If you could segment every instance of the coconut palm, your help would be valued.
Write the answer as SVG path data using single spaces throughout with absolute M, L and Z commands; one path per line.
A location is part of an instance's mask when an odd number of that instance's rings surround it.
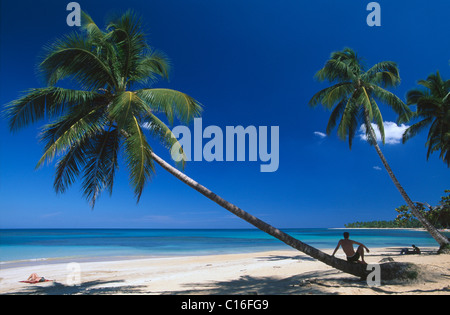
M 130 181 L 138 201 L 142 193 L 144 186 L 154 171 L 152 150 L 145 135 L 146 129 L 153 135 L 159 138 L 163 144 L 170 148 L 176 141 L 170 130 L 155 114 L 162 111 L 170 122 L 176 117 L 185 122 L 200 114 L 201 105 L 191 97 L 178 91 L 168 89 L 148 88 L 158 77 L 167 78 L 169 67 L 168 59 L 161 53 L 149 47 L 142 31 L 142 23 L 130 11 L 122 16 L 110 22 L 106 32 L 101 31 L 88 15 L 83 13 L 83 33 L 73 33 L 58 40 L 46 48 L 39 69 L 48 86 L 29 90 L 24 96 L 8 104 L 6 109 L 10 130 L 14 132 L 32 123 L 45 118 L 50 121 L 43 129 L 39 139 L 45 143 L 44 152 L 36 167 L 40 166 L 45 162 L 51 162 L 57 156 L 61 156 L 56 165 L 54 187 L 57 193 L 65 192 L 81 175 L 83 193 L 93 208 L 100 195 L 105 189 L 112 193 L 114 178 L 118 165 L 119 149 L 123 150 L 129 172 Z M 70 78 L 79 89 L 69 89 L 56 86 L 62 79 Z
M 433 152 L 440 151 L 440 157 L 450 168 L 450 80 L 443 80 L 439 72 L 429 75 L 427 79 L 418 81 L 422 88 L 414 89 L 410 90 L 407 94 L 407 104 L 411 106 L 416 106 L 416 111 L 413 116 L 423 119 L 408 128 L 403 135 L 403 144 L 424 129 L 429 127 L 428 137 L 426 144 L 428 148 L 427 153 L 427 160 Z
M 399 121 L 407 121 L 414 115 L 408 106 L 386 88 L 395 87 L 401 82 L 397 65 L 390 61 L 381 62 L 366 70 L 360 59 L 352 49 L 346 47 L 344 50 L 332 53 L 330 59 L 326 62 L 325 66 L 316 73 L 316 78 L 321 81 L 327 81 L 335 84 L 316 93 L 309 102 L 312 107 L 322 104 L 326 109 L 333 109 L 326 129 L 328 134 L 337 126 L 337 133 L 341 139 L 348 139 L 350 148 L 357 130 L 361 122 L 369 143 L 374 147 L 393 182 L 407 203 L 413 213 L 441 247 L 449 245 L 449 240 L 422 216 L 397 179 L 382 152 L 377 140 L 385 141 L 385 135 L 382 115 L 378 106 L 377 101 L 384 103 L 393 109 L 399 116 Z M 377 126 L 381 135 L 381 139 L 377 139 L 373 126 Z
M 106 189 L 111 193 L 118 164 L 119 151 L 123 151 L 130 175 L 129 179 L 138 201 L 146 184 L 154 171 L 154 161 L 183 182 L 242 219 L 291 246 L 329 265 L 356 276 L 365 277 L 368 273 L 362 265 L 352 264 L 324 253 L 271 226 L 220 197 L 159 157 L 149 145 L 148 135 L 154 136 L 168 148 L 181 148 L 169 128 L 155 115 L 162 113 L 170 123 L 176 118 L 185 123 L 200 114 L 202 105 L 191 97 L 179 91 L 146 87 L 159 77 L 168 78 L 168 62 L 165 56 L 150 48 L 145 41 L 140 21 L 130 11 L 110 23 L 105 31 L 101 31 L 88 15 L 83 13 L 83 33 L 69 35 L 57 41 L 48 48 L 39 67 L 48 83 L 48 87 L 29 90 L 23 97 L 10 103 L 5 112 L 12 132 L 44 118 L 52 121 L 43 128 L 41 139 L 45 142 L 44 153 L 37 166 L 53 161 L 56 156 L 61 156 L 56 165 L 54 188 L 59 193 L 66 191 L 81 176 L 83 193 L 93 208 L 100 194 Z M 54 85 L 64 78 L 70 78 L 81 88 L 77 90 L 58 87 Z M 399 265 L 385 265 L 384 270 L 396 270 Z

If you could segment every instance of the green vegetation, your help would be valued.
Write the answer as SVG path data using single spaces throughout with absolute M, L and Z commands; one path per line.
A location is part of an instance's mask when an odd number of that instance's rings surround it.
M 378 142 L 385 143 L 385 135 L 383 118 L 377 102 L 383 103 L 392 109 L 398 116 L 398 122 L 406 122 L 418 116 L 423 116 L 422 112 L 415 113 L 394 94 L 386 89 L 397 87 L 401 82 L 397 63 L 390 61 L 380 62 L 367 69 L 355 51 L 347 47 L 341 51 L 333 52 L 323 68 L 316 73 L 316 77 L 320 82 L 327 81 L 332 85 L 314 94 L 308 104 L 313 107 L 320 105 L 332 111 L 326 130 L 329 135 L 336 127 L 338 136 L 343 140 L 348 139 L 350 149 L 358 127 L 362 124 L 369 143 L 374 147 L 390 177 L 393 183 L 400 193 L 414 216 L 419 220 L 421 224 L 441 246 L 449 245 L 449 240 L 443 235 L 423 216 L 398 180 L 385 157 Z M 373 126 L 377 126 L 380 132 L 381 139 L 377 139 Z M 437 132 L 437 137 L 447 137 L 447 134 L 443 135 Z M 432 143 L 433 147 L 442 142 L 437 141 Z M 444 98 L 443 103 L 447 104 L 448 97 Z M 409 101 L 411 106 L 415 99 Z M 447 146 L 443 145 L 438 148 L 444 148 Z M 438 126 L 445 126 L 445 122 Z
M 426 143 L 427 149 L 427 160 L 433 152 L 439 151 L 441 160 L 450 168 L 450 80 L 445 80 L 441 77 L 439 72 L 429 75 L 427 79 L 418 81 L 422 88 L 410 90 L 407 95 L 407 104 L 411 106 L 416 106 L 417 109 L 413 116 L 423 119 L 414 124 L 406 130 L 403 136 L 403 144 L 422 130 L 429 127 L 428 137 Z
M 380 221 L 358 222 L 345 224 L 345 227 L 350 228 L 421 228 L 422 226 L 419 220 L 417 220 L 406 205 L 403 205 L 395 209 L 398 213 L 397 217 L 393 220 L 389 221 Z M 438 206 L 432 207 L 427 204 L 417 202 L 416 207 L 425 218 L 437 228 L 450 228 L 450 190 L 445 190 L 446 195 L 442 197 Z
M 392 221 L 375 221 L 361 222 L 357 222 L 345 224 L 346 229 L 347 228 L 401 228 L 395 220 L 390 220 Z M 406 226 L 409 227 L 421 227 L 420 223 L 417 223 L 420 225 L 416 226 Z
M 7 105 L 6 110 L 10 130 L 14 132 L 45 118 L 48 124 L 43 127 L 40 138 L 45 145 L 44 153 L 37 166 L 50 162 L 59 157 L 56 167 L 54 186 L 56 193 L 64 193 L 78 178 L 82 177 L 82 192 L 93 208 L 100 194 L 106 190 L 112 193 L 115 175 L 119 165 L 119 155 L 123 154 L 129 173 L 129 180 L 138 201 L 145 185 L 154 173 L 153 150 L 149 144 L 148 137 L 154 137 L 164 146 L 170 149 L 176 140 L 168 126 L 154 114 L 159 113 L 171 123 L 176 118 L 185 124 L 201 113 L 201 105 L 190 96 L 175 90 L 149 87 L 159 79 L 168 79 L 169 67 L 168 58 L 148 45 L 141 21 L 133 12 L 128 11 L 121 16 L 110 21 L 105 31 L 101 30 L 87 14 L 83 12 L 81 31 L 64 36 L 48 46 L 38 68 L 47 83 L 47 87 L 31 89 L 23 96 Z M 65 79 L 69 79 L 78 89 L 68 89 L 55 86 Z

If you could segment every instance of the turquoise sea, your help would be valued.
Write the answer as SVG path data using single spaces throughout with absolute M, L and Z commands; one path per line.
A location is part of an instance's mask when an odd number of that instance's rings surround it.
M 0 263 L 15 261 L 28 261 L 51 260 L 58 258 L 77 260 L 104 259 L 112 257 L 123 258 L 137 257 L 199 255 L 253 252 L 269 250 L 276 250 L 291 249 L 287 245 L 272 237 L 258 230 L 252 229 L 83 229 L 6 229 L 0 231 Z M 424 247 L 438 247 L 436 243 L 427 232 L 408 230 L 395 230 L 357 229 L 350 230 L 351 238 L 363 243 L 369 248 L 384 247 L 409 247 L 413 244 Z M 310 245 L 320 249 L 330 249 L 335 247 L 344 230 L 340 229 L 283 229 L 289 234 Z

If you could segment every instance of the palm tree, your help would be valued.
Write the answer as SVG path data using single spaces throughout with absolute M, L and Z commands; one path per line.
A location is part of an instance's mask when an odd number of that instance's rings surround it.
M 44 126 L 40 138 L 45 144 L 44 153 L 36 167 L 40 167 L 44 162 L 51 162 L 57 155 L 62 156 L 57 163 L 54 186 L 57 193 L 63 193 L 81 174 L 83 193 L 93 208 L 101 192 L 107 189 L 112 192 L 114 177 L 118 164 L 119 150 L 122 146 L 130 175 L 130 181 L 138 201 L 142 193 L 144 186 L 155 169 L 151 155 L 152 151 L 142 128 L 143 124 L 168 147 L 172 146 L 176 140 L 171 134 L 170 129 L 154 114 L 162 111 L 171 122 L 175 116 L 186 122 L 201 112 L 201 105 L 189 96 L 178 91 L 167 89 L 151 89 L 145 88 L 159 77 L 167 78 L 169 67 L 167 58 L 161 53 L 148 46 L 142 31 L 142 23 L 129 11 L 121 17 L 111 21 L 107 28 L 108 32 L 102 32 L 87 14 L 83 13 L 83 34 L 75 33 L 65 36 L 46 48 L 39 69 L 48 86 L 29 90 L 24 96 L 7 105 L 5 112 L 9 120 L 10 130 L 14 132 L 41 119 L 52 121 Z M 70 78 L 79 89 L 69 89 L 54 86 L 64 78 Z
M 43 119 L 52 120 L 43 128 L 41 139 L 45 142 L 44 153 L 37 166 L 41 166 L 46 161 L 51 162 L 57 155 L 61 156 L 56 165 L 54 188 L 59 193 L 63 193 L 81 175 L 83 193 L 93 208 L 100 194 L 106 189 L 111 193 L 118 164 L 119 150 L 123 151 L 129 172 L 129 178 L 138 202 L 145 185 L 154 171 L 154 161 L 183 182 L 242 219 L 291 246 L 333 267 L 359 277 L 365 277 L 368 273 L 362 265 L 352 264 L 324 253 L 267 224 L 220 197 L 159 157 L 149 145 L 147 135 L 155 136 L 169 149 L 178 144 L 170 129 L 154 114 L 161 113 L 172 123 L 175 117 L 185 124 L 201 113 L 201 105 L 191 97 L 179 91 L 145 87 L 159 77 L 167 78 L 169 69 L 166 57 L 150 48 L 145 41 L 140 22 L 131 11 L 109 23 L 106 32 L 101 31 L 88 15 L 83 13 L 83 34 L 72 34 L 57 41 L 49 47 L 39 67 L 48 83 L 48 87 L 29 90 L 23 97 L 8 104 L 5 111 L 12 132 Z M 70 78 L 81 88 L 77 90 L 55 87 L 56 83 L 65 78 Z M 405 266 L 388 264 L 383 270 L 394 270 Z
M 397 179 L 382 152 L 378 144 L 375 132 L 372 125 L 372 120 L 379 130 L 384 145 L 385 136 L 382 116 L 376 100 L 383 102 L 392 108 L 399 116 L 400 121 L 409 120 L 413 115 L 412 111 L 396 96 L 384 88 L 395 87 L 400 83 L 399 72 L 396 63 L 389 61 L 381 62 L 366 70 L 357 54 L 351 48 L 346 48 L 342 51 L 333 52 L 323 68 L 315 74 L 319 81 L 328 81 L 335 84 L 316 93 L 310 101 L 310 105 L 314 107 L 321 104 L 328 109 L 333 109 L 327 127 L 327 131 L 329 135 L 339 122 L 337 129 L 339 137 L 344 140 L 348 138 L 350 149 L 358 127 L 362 121 L 368 141 L 374 147 L 393 182 L 407 203 L 413 213 L 441 247 L 449 245 L 449 240 L 422 216 Z
M 450 80 L 443 80 L 439 72 L 438 73 L 429 75 L 427 79 L 418 81 L 423 88 L 415 89 L 410 90 L 407 94 L 407 104 L 411 106 L 416 105 L 416 111 L 413 117 L 420 117 L 422 120 L 414 124 L 407 129 L 403 136 L 403 144 L 426 128 L 430 127 L 426 144 L 428 148 L 427 153 L 427 160 L 434 151 L 440 151 L 440 157 L 450 168 Z

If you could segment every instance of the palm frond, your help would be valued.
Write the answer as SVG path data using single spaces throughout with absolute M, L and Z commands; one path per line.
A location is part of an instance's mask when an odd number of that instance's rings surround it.
M 141 100 L 141 98 L 131 91 L 127 91 L 116 94 L 108 108 L 108 113 L 111 120 L 115 121 L 119 130 L 125 128 L 126 125 L 130 123 L 130 122 L 134 116 L 139 116 L 147 112 L 147 104 Z
M 116 129 L 106 131 L 91 138 L 92 140 L 92 144 L 84 153 L 84 157 L 86 161 L 84 166 L 83 183 L 82 187 L 84 196 L 87 198 L 93 209 L 96 201 L 104 189 L 108 188 L 111 193 L 113 182 L 114 174 L 117 167 L 117 162 L 119 135 L 117 128 Z
M 138 83 L 142 85 L 147 86 L 155 82 L 160 78 L 164 79 L 168 79 L 169 75 L 170 67 L 170 62 L 168 58 L 162 53 L 157 51 L 153 51 L 141 57 L 137 62 L 136 67 L 131 70 L 129 78 L 127 83 L 133 84 Z
M 438 70 L 436 74 L 431 74 L 428 76 L 426 80 L 419 80 L 418 83 L 419 84 L 427 88 L 430 92 L 430 94 L 435 96 L 441 98 L 441 99 L 445 97 L 449 91 L 448 90 L 448 86 L 446 87 L 447 83 L 445 83 L 440 74 Z
M 336 125 L 339 118 L 341 118 L 346 106 L 348 99 L 346 98 L 344 98 L 341 102 L 337 104 L 337 105 L 332 112 L 330 116 L 326 131 L 328 135 L 330 135 L 332 130 Z
M 428 145 L 427 156 L 427 160 L 428 160 L 431 154 L 436 151 L 442 146 L 442 142 L 440 140 L 441 136 L 439 131 L 440 127 L 440 123 L 438 119 L 435 119 L 432 123 L 430 128 L 428 134 L 426 145 L 427 147 Z
M 384 87 L 397 87 L 400 83 L 400 77 L 388 71 L 381 71 L 383 72 L 378 72 L 371 77 L 369 82 L 370 82 L 379 86 Z
M 333 52 L 323 68 L 316 73 L 315 77 L 320 81 L 339 82 L 348 81 L 355 81 L 357 77 L 359 77 L 363 67 L 360 60 L 357 55 L 356 52 L 349 48 L 345 48 L 344 50 L 340 51 Z
M 80 106 L 67 115 L 50 124 L 46 125 L 40 135 L 41 142 L 46 142 L 44 150 L 46 150 L 38 162 L 36 168 L 38 168 L 46 161 L 51 162 L 57 153 L 62 154 L 75 144 L 81 142 L 84 137 L 95 137 L 97 134 L 102 132 L 107 123 L 106 115 L 97 108 L 83 108 Z
M 376 102 L 373 98 L 370 99 L 372 110 L 373 116 L 373 120 L 377 126 L 380 132 L 382 143 L 385 144 L 385 132 L 383 118 L 380 110 Z
M 385 61 L 376 64 L 371 68 L 362 76 L 363 80 L 384 87 L 394 87 L 399 85 L 401 80 L 400 79 L 399 71 L 396 63 L 391 61 Z
M 413 105 L 417 103 L 420 98 L 426 96 L 430 95 L 429 92 L 423 89 L 411 89 L 413 90 L 409 90 L 406 95 L 407 105 Z
M 355 135 L 359 125 L 358 120 L 358 115 L 355 113 L 359 110 L 361 110 L 360 107 L 356 107 L 352 110 L 354 110 L 354 112 L 350 114 L 350 118 L 349 122 L 350 122 L 347 126 L 349 148 L 352 149 L 352 146 Z
M 77 82 L 84 88 L 88 90 L 95 90 L 106 87 L 117 88 L 118 84 L 113 72 L 102 55 L 102 47 L 95 47 L 92 41 L 77 33 L 72 33 L 57 40 L 51 45 L 47 47 L 45 55 L 39 67 L 48 85 L 53 85 L 64 78 L 69 77 L 73 79 Z
M 340 82 L 345 81 L 350 81 L 354 79 L 356 75 L 352 72 L 352 68 L 345 62 L 339 60 L 331 59 L 326 62 L 325 66 L 316 73 L 315 76 L 319 81 L 327 81 L 331 82 L 340 81 Z
M 355 76 L 359 76 L 364 69 L 364 65 L 362 64 L 362 60 L 353 49 L 346 47 L 341 51 L 337 51 L 332 53 L 330 59 L 338 60 L 347 63 L 352 70 L 352 72 Z
M 415 136 L 433 122 L 433 120 L 431 117 L 422 120 L 412 125 L 406 129 L 402 137 L 402 142 L 405 143 L 410 139 Z
M 46 88 L 38 88 L 27 91 L 25 95 L 7 104 L 3 113 L 9 121 L 9 127 L 12 132 L 17 131 L 22 128 L 34 123 L 42 119 L 46 118 L 50 119 L 58 115 L 62 114 L 67 110 L 78 104 L 92 103 L 102 96 L 96 92 L 74 90 L 54 87 L 48 87 Z
M 131 71 L 136 68 L 145 52 L 149 48 L 142 30 L 142 21 L 133 11 L 129 10 L 127 12 L 109 23 L 107 29 L 111 31 L 111 38 L 115 44 L 116 50 L 121 67 L 120 72 L 122 78 L 128 78 Z
M 443 98 L 443 102 L 447 104 L 447 106 L 449 106 L 450 108 L 450 92 L 448 92 L 446 96 Z M 450 90 L 450 88 L 449 86 L 448 90 Z M 448 81 L 449 83 L 450 81 L 450 80 Z M 450 87 L 450 83 L 449 85 Z
M 398 122 L 400 123 L 409 121 L 413 117 L 413 113 L 409 107 L 397 96 L 391 92 L 373 84 L 370 84 L 370 88 L 373 94 L 373 96 L 379 100 L 393 109 L 395 113 L 399 115 Z
M 166 116 L 170 124 L 173 124 L 174 116 L 183 122 L 188 123 L 195 117 L 199 116 L 202 110 L 201 104 L 187 94 L 175 90 L 167 89 L 143 89 L 136 91 L 136 95 L 140 97 L 145 102 L 146 102 L 151 109 L 156 112 L 163 112 Z
M 186 156 L 180 144 L 177 139 L 168 126 L 163 123 L 158 117 L 149 112 L 144 118 L 145 123 L 144 127 L 154 136 L 156 136 L 161 143 L 169 150 L 175 149 L 179 148 L 179 154 L 181 154 L 181 160 L 176 162 L 180 165 L 183 170 L 185 166 Z
M 370 99 L 370 98 L 365 87 L 362 87 L 362 92 L 358 101 L 363 105 L 368 116 L 369 121 L 372 121 L 373 119 L 373 114 L 372 105 Z
M 91 142 L 91 138 L 83 138 L 80 142 L 76 143 L 70 147 L 69 151 L 58 161 L 56 165 L 55 179 L 53 185 L 56 193 L 63 193 L 75 182 L 81 171 L 84 167 L 86 162 L 85 156 L 87 151 L 90 150 Z
M 154 171 L 154 167 L 153 160 L 151 156 L 152 149 L 151 149 L 143 132 L 137 118 L 133 116 L 126 128 L 126 136 L 124 144 L 126 160 L 129 171 L 130 183 L 134 190 L 138 202 L 139 202 L 143 189 L 146 183 L 151 177 Z
M 441 112 L 442 112 L 443 102 L 441 98 L 430 95 L 426 95 L 418 99 L 416 103 L 417 107 L 417 114 L 421 116 L 426 117 L 437 115 Z
M 86 32 L 88 37 L 94 41 L 97 42 L 103 43 L 105 39 L 105 34 L 97 25 L 93 20 L 90 15 L 83 11 L 81 13 L 81 28 Z
M 320 104 L 324 105 L 328 109 L 330 109 L 337 103 L 348 97 L 354 90 L 352 82 L 342 82 L 344 83 L 339 83 L 332 86 L 324 89 L 318 92 L 313 96 L 309 102 L 310 107 L 315 107 Z
M 357 114 L 360 107 L 357 102 L 358 96 L 357 94 L 353 94 L 349 99 L 345 107 L 340 123 L 338 127 L 338 135 L 343 141 L 348 137 L 350 147 L 351 149 L 354 134 L 357 127 Z
M 408 105 L 416 105 L 415 117 L 419 117 L 423 119 L 406 130 L 403 136 L 403 142 L 405 142 L 429 126 L 430 126 L 426 143 L 427 148 L 427 160 L 433 152 L 440 151 L 439 157 L 450 167 L 449 153 L 450 147 L 450 104 L 448 96 L 450 95 L 450 80 L 445 81 L 441 76 L 439 72 L 428 76 L 426 80 L 419 80 L 418 83 L 423 88 L 414 89 L 410 90 L 407 94 Z

